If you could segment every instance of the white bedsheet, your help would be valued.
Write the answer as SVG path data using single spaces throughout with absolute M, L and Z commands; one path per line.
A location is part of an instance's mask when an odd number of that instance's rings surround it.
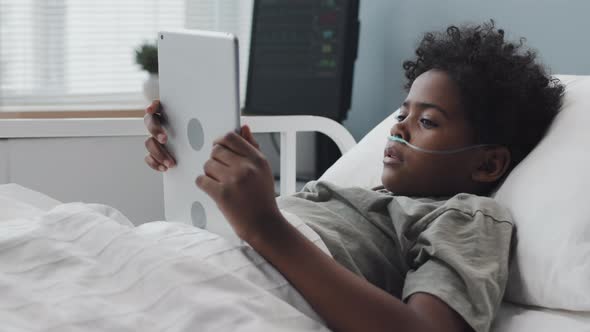
M 491 330 L 493 332 L 524 332 L 528 331 L 541 332 L 590 332 L 590 312 L 577 312 L 526 307 L 506 303 L 503 304 Z
M 62 205 L 50 197 L 14 184 L 0 186 L 0 293 L 0 321 L 2 331 L 87 331 L 92 330 L 141 331 L 326 331 L 313 311 L 277 271 L 247 246 L 233 247 L 219 237 L 187 225 L 161 222 L 148 223 L 135 228 L 119 211 L 103 205 L 74 203 Z M 590 332 L 590 314 L 525 307 L 504 303 L 492 327 L 492 332 Z M 326 251 L 318 236 L 293 215 L 288 218 L 308 237 Z
M 23 202 L 21 207 L 29 206 L 29 210 L 20 217 L 0 220 L 0 319 L 2 331 L 206 331 L 326 331 L 320 320 L 295 289 L 269 264 L 248 246 L 233 246 L 218 236 L 188 225 L 162 222 L 155 222 L 136 227 L 114 210 L 104 206 L 78 203 L 60 204 L 48 211 L 30 209 L 31 204 Z M 303 224 L 289 217 L 305 235 L 316 242 L 321 240 Z

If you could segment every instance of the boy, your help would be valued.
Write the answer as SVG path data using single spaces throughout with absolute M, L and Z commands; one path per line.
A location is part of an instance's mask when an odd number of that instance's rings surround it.
M 495 28 L 493 21 L 480 26 L 449 27 L 445 32 L 426 34 L 417 49 L 415 59 L 404 63 L 409 90 L 384 151 L 382 187 L 371 190 L 338 187 L 329 183 L 310 182 L 300 194 L 275 200 L 272 173 L 248 127 L 244 126 L 241 135 L 229 133 L 216 141 L 212 154 L 195 184 L 214 199 L 238 235 L 276 267 L 300 292 L 332 329 L 339 331 L 488 331 L 501 301 L 507 280 L 509 256 L 514 228 L 509 213 L 486 195 L 528 154 L 541 138 L 560 107 L 564 88 L 558 82 L 548 78 L 543 68 L 535 62 L 535 53 L 523 49 L 522 41 L 516 44 L 505 41 L 503 31 Z M 146 109 L 146 124 L 153 136 L 145 142 L 149 153 L 145 160 L 152 168 L 164 171 L 174 166 L 174 160 L 162 145 L 167 140 L 157 117 L 159 105 L 156 101 Z M 334 257 L 327 256 L 293 228 L 281 213 L 281 209 L 297 215 L 318 233 Z

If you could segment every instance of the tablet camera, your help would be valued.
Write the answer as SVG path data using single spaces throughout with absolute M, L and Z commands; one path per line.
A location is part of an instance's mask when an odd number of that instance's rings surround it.
M 203 206 L 200 202 L 196 201 L 192 203 L 191 212 L 191 217 L 193 225 L 200 228 L 205 228 L 207 223 L 206 218 L 205 210 Z
M 195 151 L 200 151 L 204 144 L 204 135 L 203 128 L 199 120 L 193 118 L 188 122 L 187 132 L 189 143 Z

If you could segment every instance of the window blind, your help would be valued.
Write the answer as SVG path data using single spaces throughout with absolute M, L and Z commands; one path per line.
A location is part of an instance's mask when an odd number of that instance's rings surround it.
M 81 0 L 0 0 L 0 110 L 10 110 L 125 109 L 143 107 L 146 103 L 142 93 L 142 85 L 149 75 L 135 63 L 135 49 L 145 41 L 155 43 L 158 30 L 185 28 L 232 32 L 240 38 L 241 94 L 245 88 L 252 5 L 252 0 L 103 0 L 99 1 Z

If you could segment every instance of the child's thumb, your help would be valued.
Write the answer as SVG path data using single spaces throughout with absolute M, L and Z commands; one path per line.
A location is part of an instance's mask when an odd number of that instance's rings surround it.
M 259 145 L 255 139 L 248 125 L 244 125 L 243 127 L 242 125 L 241 136 L 245 139 L 252 145 L 258 149 L 259 149 Z

